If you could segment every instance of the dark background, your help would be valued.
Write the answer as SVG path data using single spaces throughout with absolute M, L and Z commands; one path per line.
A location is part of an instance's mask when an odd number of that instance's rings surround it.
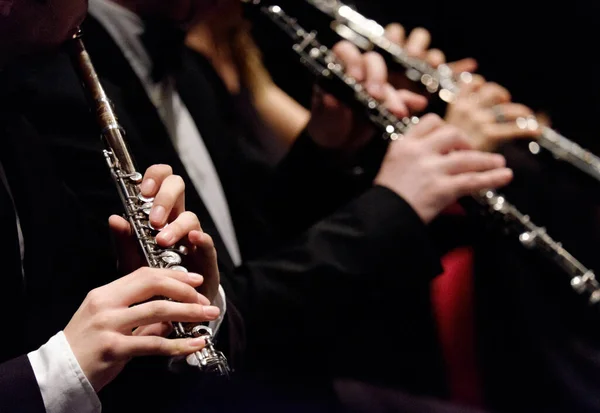
M 597 41 L 600 37 L 598 14 L 600 3 L 583 0 L 550 3 L 528 0 L 477 1 L 473 0 L 454 1 L 432 0 L 409 1 L 403 0 L 352 0 L 349 4 L 355 5 L 360 12 L 384 25 L 391 22 L 400 22 L 407 30 L 420 26 L 432 32 L 433 46 L 444 51 L 449 61 L 467 57 L 476 58 L 479 63 L 478 73 L 509 88 L 514 100 L 550 114 L 554 128 L 588 148 L 600 154 L 600 137 L 596 129 L 596 120 L 600 115 L 600 86 L 598 81 L 600 70 Z M 310 95 L 309 79 L 298 65 L 292 64 L 282 45 L 273 41 L 278 36 L 270 26 L 260 24 L 255 30 L 258 41 L 265 54 L 266 62 L 277 83 L 306 105 Z M 290 14 L 298 17 L 301 24 L 310 29 L 318 29 L 324 44 L 329 44 L 336 39 L 324 20 L 301 0 L 282 0 L 271 3 L 279 4 Z

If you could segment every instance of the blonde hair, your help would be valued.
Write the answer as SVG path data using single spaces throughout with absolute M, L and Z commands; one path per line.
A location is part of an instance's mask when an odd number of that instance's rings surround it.
M 242 18 L 241 10 L 231 5 L 229 10 L 216 13 L 192 28 L 188 34 L 187 43 L 191 48 L 203 54 L 212 61 L 215 68 L 228 84 L 227 74 L 231 74 L 232 68 L 235 73 L 239 85 L 249 89 L 251 93 L 255 93 L 266 85 L 272 83 L 271 77 L 263 63 L 261 53 L 251 34 L 251 23 Z
M 264 86 L 273 82 L 271 77 L 263 62 L 263 58 L 262 53 L 253 38 L 251 32 L 251 26 L 245 20 L 231 36 L 229 43 L 231 50 L 231 55 L 240 76 L 240 80 L 241 84 L 250 90 L 253 94 L 259 91 Z
M 250 97 L 261 118 L 275 133 L 281 146 L 277 156 L 280 157 L 295 140 L 306 126 L 310 117 L 310 112 L 288 95 L 275 84 L 263 63 L 261 52 L 252 36 L 250 23 L 243 19 L 240 10 L 235 10 L 235 5 L 240 6 L 240 2 L 234 2 L 231 10 L 224 11 L 196 26 L 189 32 L 187 42 L 188 46 L 202 54 L 210 60 L 214 68 L 224 82 L 230 93 L 235 94 L 243 88 L 249 91 Z

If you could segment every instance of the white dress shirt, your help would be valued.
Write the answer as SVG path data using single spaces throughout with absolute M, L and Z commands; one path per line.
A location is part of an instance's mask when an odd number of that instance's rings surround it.
M 198 129 L 191 115 L 174 88 L 172 80 L 168 79 L 156 84 L 151 76 L 152 62 L 139 37 L 144 32 L 144 24 L 140 17 L 131 11 L 108 0 L 90 0 L 89 11 L 105 28 L 120 48 L 143 85 L 151 101 L 157 109 L 184 166 L 194 186 L 208 210 L 233 261 L 236 266 L 241 264 L 241 256 L 230 212 L 221 183 L 211 158 Z

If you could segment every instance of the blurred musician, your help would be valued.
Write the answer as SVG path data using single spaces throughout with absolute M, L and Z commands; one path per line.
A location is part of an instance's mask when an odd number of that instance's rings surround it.
M 568 278 L 558 269 L 521 250 L 521 246 L 498 238 L 484 231 L 464 231 L 471 226 L 467 221 L 448 211 L 433 223 L 438 241 L 448 253 L 444 258 L 445 274 L 434 282 L 433 290 L 441 337 L 445 342 L 445 356 L 455 400 L 508 411 L 585 412 L 598 410 L 596 375 L 600 366 L 596 362 L 600 349 L 600 339 L 591 327 L 598 317 L 570 288 Z M 515 179 L 503 192 L 536 222 L 544 223 L 549 233 L 591 269 L 600 266 L 594 246 L 598 241 L 598 197 L 594 195 L 596 184 L 568 165 L 531 154 L 528 143 L 539 134 L 539 129 L 521 129 L 515 120 L 533 115 L 532 109 L 513 101 L 508 89 L 474 74 L 472 82 L 463 85 L 456 101 L 448 105 L 445 120 L 467 132 L 472 143 L 477 149 L 497 151 L 505 155 L 508 163 L 515 171 Z M 428 48 L 432 37 L 422 28 L 413 29 L 407 37 L 401 25 L 393 24 L 386 28 L 388 38 L 404 46 L 409 54 L 426 59 L 433 67 L 445 62 L 443 52 Z M 477 65 L 470 59 L 451 64 L 456 72 L 473 71 Z M 464 339 L 460 347 L 451 343 L 459 336 Z M 471 337 L 474 347 L 467 345 Z
M 559 271 L 520 251 L 520 247 L 490 234 L 472 234 L 468 222 L 453 208 L 433 223 L 443 251 L 448 252 L 443 262 L 448 271 L 433 283 L 433 298 L 444 348 L 452 398 L 467 404 L 484 404 L 509 410 L 596 410 L 594 374 L 587 380 L 585 370 L 594 371 L 597 340 L 586 325 L 595 319 L 569 288 L 568 281 Z M 581 228 L 598 228 L 594 187 L 582 182 L 581 176 L 564 165 L 539 161 L 528 152 L 527 143 L 539 134 L 539 130 L 518 127 L 515 120 L 533 115 L 532 109 L 513 101 L 508 89 L 474 74 L 472 82 L 464 85 L 456 102 L 448 107 L 445 120 L 467 132 L 473 146 L 482 150 L 498 150 L 508 155 L 510 165 L 518 169 L 517 180 L 507 189 L 510 200 L 517 199 L 519 207 L 532 214 L 534 221 L 547 224 L 551 235 L 560 240 L 592 269 L 597 262 L 592 231 L 581 232 Z M 246 26 L 237 12 L 234 18 L 209 18 L 197 25 L 188 35 L 188 44 L 208 57 L 231 92 L 242 100 L 240 89 L 248 88 L 256 111 L 255 116 L 278 131 L 277 119 L 293 130 L 304 124 L 308 112 L 280 89 L 267 74 Z M 427 30 L 418 28 L 408 33 L 397 23 L 386 27 L 389 38 L 404 46 L 411 55 L 422 57 L 435 67 L 446 61 L 440 49 L 429 49 L 431 37 Z M 472 58 L 450 64 L 456 73 L 476 70 L 478 64 Z M 560 303 L 566 303 L 570 315 L 564 325 L 552 321 L 563 317 L 555 313 L 564 307 Z M 401 74 L 391 73 L 393 84 L 411 87 Z M 473 244 L 477 246 L 476 287 L 470 275 L 473 270 Z M 275 135 L 287 143 L 296 136 L 282 132 Z M 579 373 L 571 377 L 564 374 L 567 365 Z M 296 70 L 286 69 L 293 82 L 297 84 Z M 572 346 L 551 344 L 564 341 L 568 336 L 573 342 Z M 504 303 L 513 303 L 513 308 L 500 311 Z M 562 395 L 559 402 L 547 394 Z M 537 113 L 537 117 L 541 124 L 548 123 Z M 457 324 L 447 323 L 453 319 L 462 321 Z M 546 328 L 540 319 L 549 320 Z M 484 245 L 494 246 L 490 252 Z M 534 191 L 531 182 L 538 182 Z

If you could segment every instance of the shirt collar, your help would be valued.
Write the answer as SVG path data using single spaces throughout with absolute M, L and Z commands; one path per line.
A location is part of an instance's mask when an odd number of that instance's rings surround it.
M 144 31 L 144 23 L 139 15 L 126 8 L 109 0 L 89 0 L 89 13 L 98 20 L 102 26 L 106 29 L 122 51 L 138 76 L 144 83 L 153 84 L 151 74 L 152 62 L 140 38 Z

